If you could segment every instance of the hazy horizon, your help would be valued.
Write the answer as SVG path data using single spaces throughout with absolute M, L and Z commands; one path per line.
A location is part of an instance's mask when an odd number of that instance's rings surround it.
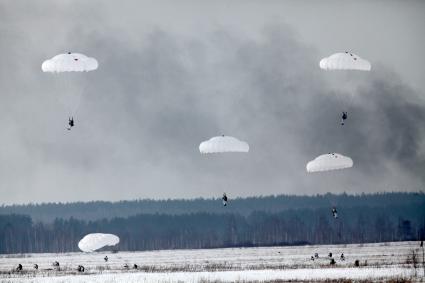
M 106 200 L 101 199 L 91 200 L 63 201 L 34 202 L 20 203 L 0 203 L 0 207 L 13 206 L 39 205 L 52 204 L 66 204 L 81 203 L 104 202 L 117 203 L 122 202 L 145 201 L 181 201 L 208 200 L 216 200 L 221 201 L 221 195 L 216 195 L 218 196 L 200 197 L 195 196 L 188 198 L 138 198 L 128 199 Z M 364 192 L 353 192 L 355 193 L 339 192 L 335 193 L 327 192 L 319 194 L 284 194 L 254 195 L 241 196 L 235 195 L 228 195 L 230 201 L 241 199 L 257 198 L 280 197 L 311 197 L 332 195 L 335 196 L 340 196 L 344 195 L 357 197 L 364 195 L 368 196 L 397 193 L 420 194 L 425 194 L 425 190 L 421 190 L 417 191 L 390 191 L 370 192 L 372 193 Z

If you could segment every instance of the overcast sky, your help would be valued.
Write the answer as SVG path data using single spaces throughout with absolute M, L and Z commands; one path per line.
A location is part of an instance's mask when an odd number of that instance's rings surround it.
M 141 198 L 171 198 L 218 197 L 225 190 L 230 197 L 277 194 L 312 194 L 330 192 L 422 191 L 425 180 L 425 1 L 92 1 L 12 1 L 0 1 L 0 49 L 2 56 L 0 67 L 0 203 L 15 203 L 88 200 L 115 200 Z M 98 58 L 99 70 L 67 78 L 64 85 L 61 77 L 43 73 L 40 67 L 44 60 L 68 51 L 78 52 Z M 319 70 L 318 63 L 322 57 L 347 49 L 372 62 L 372 72 L 327 72 Z M 234 136 L 251 144 L 249 154 L 199 155 L 199 142 L 221 134 Z M 355 163 L 352 169 L 319 174 L 306 174 L 306 162 L 329 151 L 351 156 Z M 76 125 L 72 131 L 66 130 L 69 106 L 78 105 L 75 115 Z M 350 112 L 345 127 L 339 125 L 342 110 Z M 77 93 L 83 93 L 79 102 Z

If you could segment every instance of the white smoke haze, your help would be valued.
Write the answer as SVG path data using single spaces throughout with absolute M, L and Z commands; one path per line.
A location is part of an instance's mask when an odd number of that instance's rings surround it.
M 124 5 L 77 1 L 67 2 L 45 1 L 30 4 L 17 1 L 7 1 L 0 4 L 0 51 L 4 54 L 0 68 L 0 123 L 2 144 L 0 148 L 0 183 L 1 203 L 152 198 L 218 197 L 225 191 L 231 196 L 341 192 L 415 191 L 423 189 L 425 162 L 425 107 L 421 81 L 414 78 L 423 71 L 425 56 L 417 53 L 419 69 L 409 71 L 391 57 L 423 46 L 425 41 L 417 26 L 416 46 L 409 40 L 384 48 L 388 36 L 382 35 L 382 55 L 372 34 L 352 34 L 358 41 L 345 40 L 358 54 L 372 62 L 372 72 L 335 74 L 320 70 L 318 63 L 321 58 L 345 49 L 337 38 L 332 49 L 328 34 L 323 35 L 324 45 L 316 47 L 317 34 L 305 32 L 313 24 L 306 18 L 299 18 L 300 26 L 292 12 L 300 14 L 302 6 L 295 4 L 284 14 L 276 12 L 277 3 L 262 5 L 258 2 L 209 4 L 204 7 L 190 1 L 179 5 L 164 1 L 157 5 L 141 1 L 128 1 Z M 40 66 L 44 60 L 67 51 L 80 52 L 98 59 L 99 69 L 85 78 L 76 78 L 73 88 L 85 90 L 76 118 L 76 127 L 70 132 L 65 130 L 68 114 L 59 97 L 62 91 L 49 75 L 42 72 Z M 247 154 L 200 155 L 199 142 L 221 134 L 234 136 L 249 143 L 251 151 Z M 335 151 L 351 157 L 355 163 L 353 168 L 327 174 L 307 174 L 304 166 L 317 155 Z M 339 118 L 350 92 L 354 95 L 346 125 L 341 128 Z M 412 25 L 417 24 L 416 3 L 406 4 L 405 19 L 412 17 Z M 357 29 L 347 22 L 339 34 L 343 39 L 346 31 Z M 393 27 L 393 33 L 402 33 L 397 19 Z M 389 1 L 390 13 L 395 13 L 397 5 Z M 384 31 L 383 27 L 371 26 L 375 33 Z M 259 8 L 267 16 L 254 16 Z M 227 10 L 241 12 L 233 18 Z M 358 30 L 366 29 L 365 23 L 359 23 Z M 381 16 L 381 22 L 387 22 L 387 16 Z M 350 14 L 347 21 L 356 19 Z

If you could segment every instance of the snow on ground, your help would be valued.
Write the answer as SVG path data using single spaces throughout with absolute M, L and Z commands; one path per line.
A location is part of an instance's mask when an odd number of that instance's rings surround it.
M 256 270 L 234 271 L 202 272 L 146 273 L 139 272 L 137 273 L 103 274 L 84 276 L 86 275 L 80 275 L 44 278 L 40 277 L 29 279 L 16 278 L 10 279 L 6 279 L 2 282 L 8 282 L 12 283 L 19 282 L 41 283 L 45 282 L 52 283 L 76 283 L 91 282 L 95 283 L 108 282 L 125 282 L 129 283 L 148 282 L 156 283 L 165 282 L 217 282 L 256 281 L 279 280 L 314 280 L 337 279 L 347 278 L 354 279 L 369 279 L 374 280 L 386 278 L 408 278 L 412 275 L 412 271 L 404 268 L 363 268 L 354 270 L 351 268 L 327 268 L 323 269 L 303 269 L 281 270 Z
M 407 278 L 413 276 L 415 272 L 411 265 L 406 264 L 406 260 L 413 250 L 418 250 L 418 242 L 400 242 L 396 243 L 386 243 L 355 245 L 340 245 L 285 247 L 237 248 L 201 250 L 172 250 L 137 252 L 121 252 L 114 254 L 105 252 L 93 253 L 36 254 L 14 255 L 0 255 L 0 282 L 67 282 L 71 283 L 80 282 L 180 282 L 221 281 L 230 282 L 239 280 L 243 281 L 286 280 L 316 280 L 349 278 L 350 279 L 380 279 L 400 277 Z M 21 273 L 7 273 L 21 263 L 25 271 Z M 76 267 L 81 264 L 87 269 L 83 276 L 76 273 Z M 336 266 L 330 266 L 328 252 L 332 252 L 336 262 Z M 54 260 L 60 262 L 61 271 L 55 271 L 51 265 Z M 309 258 L 315 253 L 319 253 L 320 259 L 313 261 Z M 367 262 L 367 266 L 354 267 L 354 262 L 357 258 L 363 266 Z M 39 266 L 39 270 L 35 271 L 32 267 L 36 262 Z M 110 258 L 106 264 L 103 259 L 106 254 Z M 342 252 L 345 256 L 345 261 L 339 260 Z M 133 264 L 138 264 L 138 270 L 132 269 Z M 128 264 L 130 269 L 125 269 L 123 264 Z

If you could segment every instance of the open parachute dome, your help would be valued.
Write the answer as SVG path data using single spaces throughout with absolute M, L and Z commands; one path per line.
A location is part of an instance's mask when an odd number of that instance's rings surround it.
M 206 154 L 209 153 L 215 153 L 236 152 L 249 152 L 249 146 L 247 142 L 241 141 L 236 138 L 230 136 L 226 136 L 218 136 L 210 139 L 201 143 L 199 147 L 200 153 Z
M 95 233 L 91 233 L 93 234 L 88 234 L 81 239 L 78 244 L 79 249 L 83 251 L 84 252 L 93 252 L 106 246 L 113 246 L 119 243 L 119 237 L 115 235 L 111 234 Z
M 328 57 L 322 59 L 319 64 L 320 68 L 326 70 L 350 70 L 369 71 L 371 70 L 371 66 L 370 62 L 366 60 L 355 54 L 354 54 L 347 51 L 342 53 L 336 53 Z
M 306 165 L 307 172 L 318 172 L 335 170 L 349 168 L 353 167 L 353 160 L 349 157 L 336 153 L 329 153 L 327 154 L 321 155 L 317 157 L 313 160 L 307 163 L 307 167 Z
M 43 72 L 59 73 L 64 72 L 86 72 L 96 70 L 98 67 L 98 63 L 96 59 L 91 57 L 87 57 L 86 55 L 78 53 L 73 53 L 69 52 L 65 54 L 61 54 L 54 56 L 54 57 L 43 62 L 41 67 Z

